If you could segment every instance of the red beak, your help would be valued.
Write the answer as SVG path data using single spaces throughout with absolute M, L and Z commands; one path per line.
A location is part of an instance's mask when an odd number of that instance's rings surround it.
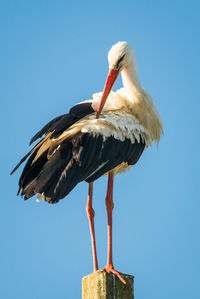
M 111 91 L 114 84 L 119 74 L 119 70 L 111 69 L 108 74 L 106 82 L 103 93 L 99 106 L 97 110 L 96 118 L 99 118 L 99 116 L 104 106 L 110 92 Z

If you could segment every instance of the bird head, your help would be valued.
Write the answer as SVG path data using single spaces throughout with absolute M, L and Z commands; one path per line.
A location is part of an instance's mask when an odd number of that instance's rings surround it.
M 131 63 L 134 59 L 134 53 L 132 49 L 128 43 L 126 42 L 119 42 L 112 46 L 112 47 L 109 52 L 108 55 L 109 70 L 113 69 L 119 71 L 119 73 Z
M 108 54 L 109 71 L 106 82 L 101 100 L 99 106 L 97 110 L 96 118 L 98 118 L 112 89 L 117 78 L 122 70 L 127 67 L 131 63 L 133 63 L 134 59 L 134 54 L 132 49 L 127 42 L 118 42 L 111 48 Z

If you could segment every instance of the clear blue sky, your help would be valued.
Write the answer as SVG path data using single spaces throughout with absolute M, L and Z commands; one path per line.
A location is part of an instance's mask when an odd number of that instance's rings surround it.
M 81 100 L 90 99 L 92 94 L 103 89 L 108 68 L 107 63 L 107 52 L 114 43 L 120 40 L 126 40 L 134 47 L 139 76 L 143 86 L 153 96 L 163 121 L 165 134 L 160 143 L 158 149 L 154 146 L 146 151 L 135 168 L 115 178 L 114 202 L 114 264 L 119 271 L 135 275 L 135 294 L 137 299 L 198 299 L 200 291 L 200 241 L 199 237 L 200 217 L 200 166 L 199 149 L 200 145 L 199 122 L 200 98 L 199 86 L 200 54 L 200 6 L 199 1 L 110 1 L 30 1 L 0 0 L 0 88 L 1 110 L 1 156 L 0 259 L 0 298 L 5 299 L 50 299 L 81 298 L 81 278 L 93 270 L 89 229 L 85 209 L 87 194 L 87 183 L 82 183 L 75 188 L 71 194 L 56 205 L 50 205 L 44 202 L 39 204 L 33 199 L 26 201 L 16 197 L 18 179 L 21 169 L 11 178 L 8 173 L 24 154 L 29 150 L 28 143 L 33 134 L 52 118 L 68 111 L 70 107 Z M 105 266 L 107 253 L 106 211 L 104 201 L 106 190 L 106 178 L 101 178 L 94 185 L 94 205 L 96 212 L 95 220 L 99 261 L 100 267 Z M 119 88 L 122 80 L 118 80 L 115 88 Z

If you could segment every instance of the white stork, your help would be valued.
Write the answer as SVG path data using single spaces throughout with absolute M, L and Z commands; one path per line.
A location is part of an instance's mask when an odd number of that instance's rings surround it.
M 93 99 L 82 102 L 72 108 L 68 113 L 55 118 L 42 128 L 31 140 L 30 144 L 45 135 L 20 162 L 11 173 L 13 173 L 28 156 L 30 156 L 19 179 L 19 192 L 26 199 L 38 194 L 37 200 L 45 199 L 48 203 L 56 203 L 67 195 L 79 182 L 84 181 L 89 183 L 88 199 L 86 209 L 90 225 L 94 266 L 94 271 L 98 270 L 94 225 L 94 211 L 92 207 L 93 182 L 103 175 L 108 175 L 108 183 L 106 199 L 106 204 L 108 220 L 108 257 L 107 264 L 104 269 L 115 274 L 125 283 L 119 272 L 114 269 L 112 255 L 112 223 L 113 197 L 113 180 L 115 175 L 124 171 L 136 164 L 144 149 L 151 145 L 154 140 L 158 144 L 162 130 L 162 125 L 161 121 L 151 97 L 141 86 L 137 75 L 136 66 L 133 50 L 127 42 L 117 42 L 108 53 L 109 72 L 103 92 L 94 94 Z M 115 92 L 111 91 L 120 72 L 122 76 L 123 87 Z

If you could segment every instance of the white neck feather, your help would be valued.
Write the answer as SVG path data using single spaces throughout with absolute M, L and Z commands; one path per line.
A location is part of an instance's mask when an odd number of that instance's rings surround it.
M 160 134 L 163 132 L 162 127 L 162 123 L 159 116 L 155 105 L 152 99 L 148 93 L 144 90 L 140 84 L 137 74 L 135 62 L 128 65 L 128 67 L 124 68 L 121 73 L 124 87 L 122 93 L 122 97 L 125 97 L 130 104 L 130 108 L 133 114 L 139 121 L 139 123 L 149 132 L 152 142 L 153 140 L 158 143 L 160 138 Z
M 134 62 L 133 62 L 127 66 L 127 67 L 123 69 L 121 73 L 123 85 L 126 92 L 127 99 L 131 102 L 134 102 L 138 100 L 138 95 L 141 94 L 142 88 L 141 86 L 137 75 L 136 66 Z

